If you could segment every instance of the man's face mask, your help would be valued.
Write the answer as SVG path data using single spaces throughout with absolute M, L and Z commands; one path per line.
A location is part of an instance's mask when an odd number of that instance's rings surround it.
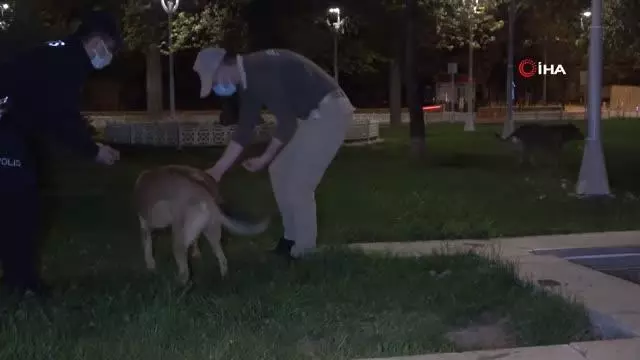
M 110 64 L 112 60 L 113 55 L 111 53 L 108 49 L 104 41 L 100 40 L 98 47 L 94 50 L 94 54 L 91 59 L 92 66 L 96 69 L 102 69 Z M 102 51 L 103 55 L 100 54 Z
M 236 91 L 237 90 L 235 85 L 231 83 L 225 84 L 221 83 L 217 83 L 219 84 L 214 85 L 212 89 L 215 94 L 222 97 L 227 97 L 233 95 Z
M 232 78 L 231 74 L 233 71 L 233 69 L 229 67 L 223 66 L 218 69 L 216 76 L 217 80 L 211 90 L 217 95 L 223 97 L 227 97 L 233 95 L 237 90 L 236 86 L 231 79 Z

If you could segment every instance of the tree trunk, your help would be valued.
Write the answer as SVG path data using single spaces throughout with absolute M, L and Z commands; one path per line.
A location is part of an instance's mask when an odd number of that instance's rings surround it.
M 395 127 L 401 126 L 402 122 L 402 103 L 401 89 L 402 85 L 401 74 L 401 56 L 395 56 L 390 63 L 389 86 L 390 126 Z
M 405 77 L 407 104 L 408 105 L 410 120 L 410 129 L 411 151 L 414 156 L 421 157 L 425 155 L 425 138 L 426 132 L 418 88 L 416 58 L 417 48 L 417 44 L 415 36 L 415 28 L 416 0 L 406 0 L 405 7 L 406 38 L 405 49 Z
M 162 57 L 159 48 L 155 45 L 150 45 L 146 53 L 146 85 L 147 107 L 147 113 L 150 119 L 156 121 L 162 119 L 163 105 L 163 94 L 162 71 Z

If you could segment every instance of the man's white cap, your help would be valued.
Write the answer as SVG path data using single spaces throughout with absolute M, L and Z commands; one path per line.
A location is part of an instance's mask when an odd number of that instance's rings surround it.
M 201 86 L 200 97 L 204 98 L 208 96 L 212 90 L 215 74 L 226 53 L 226 50 L 222 48 L 210 47 L 201 50 L 197 56 L 192 69 L 199 75 Z

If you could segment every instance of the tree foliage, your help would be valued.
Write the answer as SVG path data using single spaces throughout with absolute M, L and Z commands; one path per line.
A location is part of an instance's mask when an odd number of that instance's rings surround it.
M 437 0 L 436 6 L 433 6 L 436 24 L 436 32 L 438 36 L 437 47 L 444 49 L 452 50 L 459 47 L 468 46 L 469 42 L 469 27 L 473 30 L 472 45 L 475 48 L 481 48 L 494 41 L 495 41 L 495 32 L 504 27 L 504 21 L 496 18 L 495 14 L 497 7 L 502 1 L 500 0 L 480 0 L 476 2 L 469 0 Z
M 381 54 L 364 41 L 362 34 L 364 27 L 359 21 L 358 17 L 353 15 L 347 10 L 343 10 L 345 14 L 342 31 L 337 34 L 328 22 L 326 11 L 320 11 L 289 20 L 294 31 L 288 33 L 287 40 L 291 48 L 319 62 L 327 65 L 332 63 L 334 36 L 337 36 L 339 51 L 339 61 L 340 71 L 346 73 L 363 73 L 376 71 L 380 62 L 383 61 Z
M 47 25 L 42 8 L 40 3 L 34 0 L 0 0 L 0 4 L 9 4 L 9 9 L 3 13 L 1 21 L 5 21 L 5 25 L 0 30 L 0 59 L 9 56 L 16 51 L 30 46 L 39 41 L 43 41 L 52 35 Z
M 525 23 L 524 29 L 527 36 L 526 41 L 537 42 L 542 42 L 548 39 L 569 43 L 574 42 L 584 31 L 580 24 L 580 20 L 584 11 L 589 7 L 589 0 L 565 0 L 560 2 L 552 0 L 527 0 L 522 3 L 521 11 L 525 15 L 521 18 Z
M 159 46 L 165 53 L 211 45 L 221 45 L 226 35 L 234 31 L 243 31 L 243 24 L 237 22 L 237 9 L 232 2 L 214 2 L 201 5 L 196 1 L 184 1 L 180 3 L 180 7 L 173 18 L 172 27 L 173 47 L 169 49 L 168 42 L 168 16 L 159 4 L 145 0 L 128 0 L 123 7 L 123 34 L 128 47 L 132 49 L 145 49 L 153 45 Z
M 345 0 L 341 2 L 342 12 L 346 19 L 345 33 L 340 36 L 340 70 L 347 73 L 379 72 L 381 66 L 393 58 L 402 57 L 404 52 L 405 22 L 403 16 L 405 0 L 379 0 L 375 1 Z M 431 51 L 439 49 L 451 50 L 468 44 L 469 25 L 474 27 L 474 46 L 480 48 L 495 40 L 493 34 L 503 26 L 503 21 L 495 19 L 494 10 L 500 0 L 481 0 L 480 11 L 473 13 L 464 0 L 419 0 L 416 5 L 416 34 L 419 47 Z M 311 11 L 302 12 L 298 15 L 289 14 L 281 20 L 287 24 L 288 34 L 288 44 L 292 48 L 328 65 L 331 60 L 333 41 L 332 29 L 326 24 L 326 11 L 332 4 L 328 2 L 322 2 Z
M 127 0 L 123 5 L 122 31 L 125 42 L 129 49 L 145 49 L 152 45 L 157 45 L 163 41 L 166 37 L 167 17 L 158 3 L 154 4 L 145 0 Z
M 609 55 L 609 60 L 613 62 L 618 61 L 630 62 L 631 66 L 636 67 L 640 66 L 640 38 L 637 37 L 640 32 L 640 23 L 638 20 L 638 14 L 640 14 L 640 3 L 637 1 L 619 0 L 609 0 L 605 2 L 603 25 L 604 29 L 605 53 Z
M 523 36 L 521 42 L 524 49 L 533 48 L 539 53 L 545 53 L 549 56 L 548 61 L 552 63 L 573 64 L 580 66 L 586 60 L 585 56 L 586 52 L 585 41 L 588 31 L 584 26 L 584 19 L 581 20 L 582 14 L 588 5 L 588 0 L 567 0 L 560 2 L 552 0 L 527 0 L 522 3 L 520 19 L 523 23 Z
M 201 11 L 193 12 L 182 12 L 178 13 L 172 24 L 173 45 L 170 51 L 174 51 L 191 48 L 200 48 L 205 46 L 221 44 L 230 18 L 230 9 L 222 7 L 217 4 L 206 4 Z M 163 43 L 163 48 L 168 48 L 168 44 Z

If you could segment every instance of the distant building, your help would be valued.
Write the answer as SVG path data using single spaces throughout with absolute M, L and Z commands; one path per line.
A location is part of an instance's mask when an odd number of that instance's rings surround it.
M 613 85 L 603 87 L 602 96 L 603 102 L 607 104 L 610 109 L 620 111 L 631 112 L 640 110 L 640 86 Z
M 469 101 L 468 100 L 467 88 L 469 81 L 469 77 L 466 75 L 455 75 L 453 83 L 450 75 L 444 74 L 437 77 L 435 95 L 437 103 L 446 104 L 447 110 L 455 109 L 457 111 L 465 111 Z M 477 86 L 474 86 L 473 96 L 474 100 L 474 107 L 477 107 L 477 103 L 474 99 L 477 99 Z

